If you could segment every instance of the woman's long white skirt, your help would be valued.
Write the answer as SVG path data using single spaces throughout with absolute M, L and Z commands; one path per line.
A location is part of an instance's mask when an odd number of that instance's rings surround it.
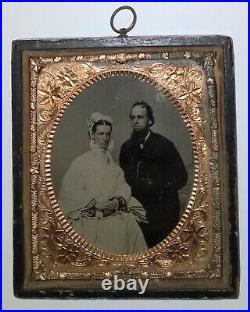
M 130 212 L 131 213 L 121 213 L 107 217 L 83 218 L 71 225 L 81 237 L 94 246 L 107 252 L 119 254 L 129 254 L 143 251 L 148 249 L 147 245 L 140 227 L 135 219 L 134 215 Z

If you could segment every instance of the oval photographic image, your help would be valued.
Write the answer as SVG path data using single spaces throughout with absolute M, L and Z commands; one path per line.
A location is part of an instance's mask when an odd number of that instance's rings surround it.
M 51 155 L 51 176 L 56 199 L 63 214 L 77 234 L 93 246 L 106 252 L 117 254 L 132 254 L 145 251 L 163 241 L 177 225 L 187 206 L 192 192 L 194 169 L 193 150 L 189 131 L 179 111 L 162 92 L 147 82 L 131 76 L 124 76 L 120 75 L 101 79 L 85 89 L 72 101 L 63 114 L 57 126 L 53 141 Z

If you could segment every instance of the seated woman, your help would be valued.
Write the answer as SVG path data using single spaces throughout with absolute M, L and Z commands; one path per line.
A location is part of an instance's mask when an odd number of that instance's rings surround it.
M 86 241 L 105 251 L 122 254 L 128 254 L 142 251 L 148 249 L 142 232 L 137 222 L 146 222 L 146 213 L 142 206 L 135 198 L 131 197 L 131 191 L 130 186 L 126 183 L 122 169 L 115 163 L 110 153 L 113 142 L 110 140 L 112 128 L 112 121 L 110 117 L 97 113 L 93 113 L 88 123 L 90 140 L 90 150 L 73 161 L 63 180 L 59 196 L 59 205 L 66 216 L 69 222 L 78 234 L 82 236 Z

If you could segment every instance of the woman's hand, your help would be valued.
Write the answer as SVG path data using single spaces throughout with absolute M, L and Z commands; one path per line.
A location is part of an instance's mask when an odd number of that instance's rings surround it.
M 115 198 L 109 200 L 110 206 L 111 209 L 114 210 L 118 210 L 119 203 L 117 199 Z
M 98 202 L 95 204 L 95 208 L 100 211 L 101 211 L 107 208 L 110 208 L 110 201 L 104 201 L 102 202 Z
M 67 215 L 68 220 L 69 219 L 70 220 L 74 220 L 75 221 L 79 220 L 80 216 L 80 211 L 74 211 L 70 213 Z
M 105 202 L 100 202 L 96 203 L 96 205 L 95 206 L 97 210 L 101 211 L 108 208 L 108 209 L 117 210 L 118 208 L 118 204 L 116 199 L 111 199 L 113 200 L 103 201 Z

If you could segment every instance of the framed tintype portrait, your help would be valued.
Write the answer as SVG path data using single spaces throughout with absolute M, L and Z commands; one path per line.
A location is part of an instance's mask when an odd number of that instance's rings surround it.
M 118 38 L 90 38 L 59 40 L 22 40 L 13 42 L 12 70 L 13 76 L 13 107 L 14 225 L 14 283 L 15 295 L 19 297 L 148 297 L 177 298 L 238 297 L 238 232 L 234 74 L 232 42 L 230 38 L 221 36 L 181 37 L 123 37 Z M 143 293 L 139 288 L 147 280 Z M 114 287 L 119 279 L 122 286 Z

